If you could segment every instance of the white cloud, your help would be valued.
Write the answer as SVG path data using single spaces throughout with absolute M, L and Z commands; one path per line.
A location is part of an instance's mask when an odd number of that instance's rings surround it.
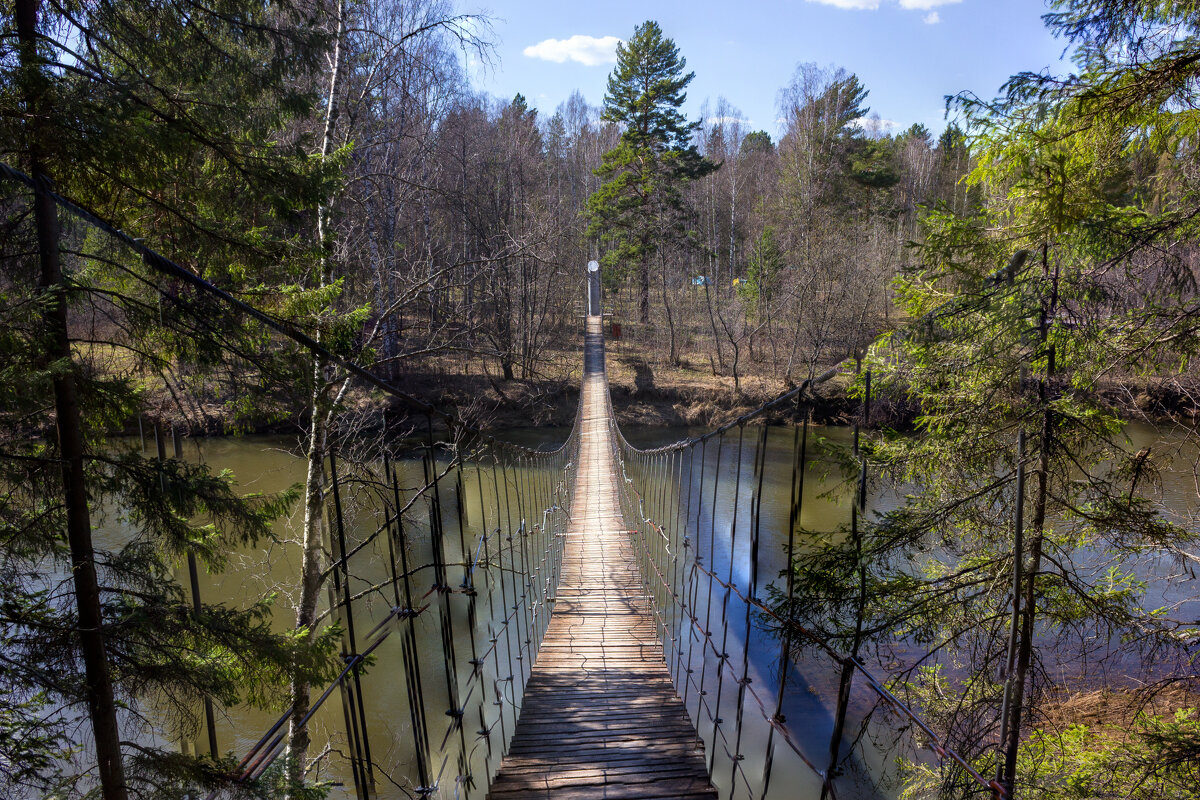
M 931 25 L 940 23 L 940 16 L 937 11 L 933 11 L 924 17 L 923 18 L 923 23 Z
M 523 54 L 528 57 L 561 63 L 571 60 L 587 66 L 616 63 L 616 48 L 621 40 L 615 36 L 596 37 L 576 34 L 566 39 L 547 39 L 524 49 Z
M 850 121 L 849 124 L 860 129 L 865 130 L 872 127 L 878 127 L 886 129 L 897 127 L 899 123 L 895 121 L 874 116 L 868 117 L 859 117 Z
M 884 0 L 807 0 L 807 2 L 814 2 L 849 10 L 877 10 Z M 896 0 L 901 8 L 907 10 L 929 10 L 937 7 L 959 3 L 963 0 Z
M 713 116 L 706 119 L 709 124 L 726 124 L 730 125 L 738 123 L 744 124 L 748 124 L 751 120 L 743 118 L 731 116 Z
M 961 0 L 899 0 L 899 3 L 902 8 L 909 10 L 929 10 L 941 6 L 955 4 L 961 2 Z
M 840 8 L 858 10 L 873 10 L 878 8 L 880 4 L 880 0 L 806 0 L 809 2 L 816 2 L 827 5 L 831 5 Z

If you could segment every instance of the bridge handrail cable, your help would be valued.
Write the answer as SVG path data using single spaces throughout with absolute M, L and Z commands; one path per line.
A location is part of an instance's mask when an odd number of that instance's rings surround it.
M 648 498 L 633 473 L 642 472 L 649 484 L 648 491 L 657 492 L 657 501 L 663 516 L 675 515 L 675 527 L 679 529 L 678 510 L 670 510 L 683 499 L 678 496 L 673 503 L 668 498 L 670 492 L 664 488 L 666 475 L 674 468 L 682 479 L 682 457 L 688 453 L 688 517 L 691 513 L 691 465 L 695 460 L 694 451 L 736 429 L 738 433 L 738 462 L 740 471 L 743 432 L 747 424 L 793 402 L 797 411 L 811 403 L 806 394 L 844 372 L 857 357 L 850 355 L 820 374 L 808 379 L 717 428 L 658 447 L 638 448 L 628 441 L 616 420 L 609 394 L 607 408 L 624 509 L 638 548 L 640 569 L 645 584 L 657 583 L 684 619 L 688 619 L 701 644 L 701 653 L 711 649 L 721 676 L 727 670 L 739 686 L 739 698 L 748 693 L 754 699 L 772 732 L 778 732 L 792 752 L 823 781 L 823 793 L 837 797 L 832 774 L 836 769 L 838 743 L 831 744 L 834 756 L 828 769 L 822 770 L 811 761 L 778 714 L 773 712 L 757 691 L 748 685 L 747 674 L 739 677 L 732 667 L 728 653 L 716 648 L 711 630 L 700 624 L 699 615 L 688 604 L 680 587 L 673 585 L 646 538 L 652 535 L 673 564 L 679 560 L 678 548 L 671 553 L 672 535 L 665 529 L 670 525 L 664 520 L 654 520 L 646 510 Z M 999 781 L 986 778 L 964 757 L 945 742 L 921 716 L 892 692 L 884 681 L 870 671 L 856 653 L 845 655 L 807 626 L 792 618 L 785 618 L 754 595 L 753 585 L 756 580 L 757 564 L 751 564 L 752 590 L 744 593 L 732 579 L 724 580 L 712 568 L 703 565 L 698 547 L 689 565 L 693 575 L 701 574 L 723 589 L 722 616 L 727 635 L 728 623 L 727 613 L 730 597 L 736 597 L 748 610 L 743 648 L 749 648 L 749 611 L 751 607 L 790 635 L 797 634 L 842 666 L 844 676 L 862 675 L 868 687 L 886 707 L 906 718 L 924 734 L 927 747 L 940 758 L 952 760 L 972 781 L 991 791 L 996 798 L 1005 798 L 1009 793 Z M 990 274 L 985 280 L 981 295 L 956 298 L 941 304 L 917 319 L 889 333 L 894 339 L 928 328 L 941 316 L 969 309 L 972 303 L 991 298 L 987 291 L 1012 285 L 1024 266 L 1026 251 L 1018 251 L 1007 266 Z M 745 773 L 743 754 L 728 751 L 728 739 L 721 727 L 721 719 L 708 703 L 703 687 L 703 671 L 699 686 L 690 667 L 691 649 L 688 650 L 689 667 L 682 681 L 697 690 L 697 713 L 704 708 L 715 737 L 719 732 L 734 773 L 740 775 L 749 795 L 756 795 L 751 780 Z M 755 456 L 755 466 L 759 484 L 751 496 L 751 553 L 758 552 L 757 504 L 761 503 L 761 470 L 765 470 L 765 428 Z M 668 620 L 658 599 L 652 604 L 663 641 L 671 641 L 679 654 L 678 634 L 673 632 L 675 623 Z M 865 503 L 866 462 L 863 458 L 852 523 L 856 525 L 858 506 Z M 741 481 L 738 477 L 734 500 L 735 516 L 731 529 L 730 552 L 731 576 L 737 530 L 736 511 Z M 699 530 L 692 531 L 688 523 L 683 526 L 678 536 L 685 550 L 694 539 L 699 539 Z M 793 467 L 793 525 L 798 524 L 797 503 L 801 500 L 795 495 L 796 470 L 804 470 L 803 464 Z M 835 736 L 840 738 L 841 719 L 845 716 L 846 697 L 840 697 Z M 770 767 L 769 758 L 762 784 L 762 797 L 766 796 Z M 697 526 L 705 479 L 701 467 L 701 496 L 697 502 Z M 869 410 L 870 391 L 869 374 L 863 404 Z M 741 738 L 741 703 L 739 699 L 737 739 Z M 855 450 L 858 455 L 858 423 L 855 427 Z M 718 478 L 713 477 L 714 504 Z M 641 464 L 640 470 L 630 470 L 630 464 Z M 789 571 L 794 563 L 789 546 Z M 847 695 L 849 685 L 844 685 L 841 694 Z M 716 510 L 710 509 L 714 527 Z M 676 480 L 675 485 L 680 490 L 683 484 Z M 707 607 L 711 602 L 711 597 L 704 600 Z M 681 682 L 676 670 L 676 685 Z

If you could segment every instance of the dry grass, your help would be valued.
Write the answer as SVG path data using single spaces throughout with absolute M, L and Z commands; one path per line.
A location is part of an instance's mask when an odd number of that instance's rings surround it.
M 1072 725 L 1084 725 L 1108 736 L 1123 739 L 1127 736 L 1139 714 L 1169 717 L 1179 709 L 1200 708 L 1200 694 L 1177 685 L 1152 692 L 1126 689 L 1104 689 L 1069 693 L 1040 706 L 1036 724 L 1047 730 L 1060 732 Z

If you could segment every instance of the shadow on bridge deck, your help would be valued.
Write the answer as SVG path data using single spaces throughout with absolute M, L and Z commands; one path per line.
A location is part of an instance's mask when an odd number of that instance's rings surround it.
M 586 331 L 579 466 L 556 606 L 526 689 L 519 722 L 488 797 L 497 800 L 521 798 L 613 799 L 618 798 L 716 798 L 706 772 L 703 750 L 669 675 L 620 512 L 612 452 L 601 316 L 589 316 Z

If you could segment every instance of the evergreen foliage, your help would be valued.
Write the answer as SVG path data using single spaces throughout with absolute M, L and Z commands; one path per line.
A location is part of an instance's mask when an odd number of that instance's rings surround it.
M 629 275 L 636 268 L 639 279 L 641 321 L 649 321 L 649 259 L 669 242 L 684 242 L 689 211 L 683 193 L 684 185 L 715 170 L 720 166 L 701 156 L 691 140 L 699 124 L 689 122 L 679 109 L 686 100 L 685 90 L 695 73 L 684 73 L 687 63 L 672 40 L 665 38 L 656 22 L 648 21 L 638 26 L 630 40 L 617 46 L 617 65 L 610 75 L 601 119 L 623 126 L 619 145 L 605 153 L 602 164 L 595 171 L 605 183 L 587 199 L 588 235 L 598 238 L 605 249 L 602 262 L 612 279 Z
M 39 193 L 33 198 L 5 182 L 1 276 L 3 345 L 0 466 L 5 601 L 0 607 L 5 708 L 0 763 L 23 766 L 4 775 L 5 792 L 98 792 L 106 798 L 178 796 L 193 786 L 216 786 L 232 766 L 222 758 L 184 756 L 157 745 L 143 725 L 152 716 L 168 740 L 194 734 L 201 698 L 275 706 L 290 675 L 330 676 L 333 640 L 326 634 L 311 642 L 270 628 L 270 597 L 241 609 L 214 602 L 195 610 L 176 576 L 189 555 L 205 569 L 220 569 L 231 550 L 272 541 L 271 524 L 292 505 L 295 490 L 271 498 L 245 494 L 231 475 L 172 459 L 148 458 L 108 438 L 143 413 L 149 387 L 238 406 L 262 391 L 263 374 L 288 363 L 285 354 L 270 351 L 265 333 L 164 279 L 100 231 L 72 223 Z M 284 143 L 287 129 L 309 106 L 301 80 L 320 54 L 323 39 L 308 32 L 300 8 L 276 3 L 89 3 L 66 8 L 25 1 L 5 7 L 5 42 L 20 27 L 21 47 L 7 47 L 0 59 L 0 127 L 5 133 L 0 157 L 94 208 L 129 232 L 165 246 L 197 273 L 238 292 L 281 281 L 280 258 L 300 268 L 307 256 L 289 231 L 329 176 L 314 170 L 299 146 Z M 98 542 L 91 533 L 97 522 L 113 534 Z M 100 772 L 86 762 L 100 753 Z
M 1065 81 L 1029 74 L 1014 77 L 1002 98 L 986 103 L 967 95 L 957 101 L 970 120 L 971 186 L 982 206 L 935 210 L 924 215 L 918 263 L 895 282 L 909 326 L 879 339 L 870 351 L 876 384 L 920 408 L 915 435 L 885 436 L 869 449 L 877 467 L 909 489 L 905 505 L 880 517 L 861 538 L 834 539 L 800 568 L 800 579 L 817 589 L 796 611 L 827 622 L 827 632 L 848 644 L 865 629 L 885 652 L 915 649 L 900 685 L 985 775 L 995 774 L 1016 796 L 1070 797 L 1110 791 L 1133 797 L 1179 797 L 1200 752 L 1191 710 L 1171 720 L 1140 718 L 1127 738 L 1078 726 L 1054 736 L 1042 711 L 1061 696 L 1066 670 L 1097 671 L 1110 661 L 1137 655 L 1148 678 L 1194 685 L 1185 623 L 1148 601 L 1146 573 L 1151 562 L 1187 563 L 1197 533 L 1167 517 L 1154 497 L 1157 471 L 1171 468 L 1166 455 L 1130 447 L 1123 417 L 1102 392 L 1112 374 L 1158 374 L 1193 358 L 1194 336 L 1195 283 L 1178 239 L 1193 240 L 1197 197 L 1185 183 L 1166 202 L 1137 178 L 1142 163 L 1172 160 L 1189 149 L 1192 11 L 1173 3 L 1094 3 L 1063 0 L 1046 21 L 1076 44 L 1081 74 Z M 969 796 L 977 789 L 957 770 L 917 768 L 905 796 Z M 938 148 L 948 152 L 966 146 L 960 131 L 947 129 Z M 1017 498 L 1018 473 L 1028 470 L 1029 490 Z M 1025 524 L 1014 533 L 1020 503 Z M 1159 761 L 1170 741 L 1171 762 Z
M 781 97 L 782 137 L 745 129 L 727 101 L 695 123 L 682 112 L 695 73 L 657 23 L 647 20 L 620 47 L 601 110 L 575 96 L 551 117 L 519 95 L 504 103 L 470 93 L 459 60 L 462 45 L 487 52 L 447 3 L 184 1 L 15 2 L 0 9 L 0 159 L 38 177 L 40 190 L 0 188 L 0 793 L 166 796 L 226 785 L 230 759 L 183 756 L 140 735 L 154 726 L 169 739 L 194 733 L 199 700 L 308 709 L 310 686 L 330 677 L 338 628 L 320 625 L 318 607 L 328 573 L 326 455 L 356 432 L 349 410 L 377 417 L 381 406 L 329 365 L 154 272 L 135 255 L 48 207 L 44 180 L 210 281 L 399 381 L 477 365 L 491 387 L 527 381 L 538 403 L 561 389 L 560 341 L 571 341 L 576 273 L 598 244 L 610 286 L 634 279 L 639 326 L 632 343 L 676 366 L 688 346 L 740 392 L 746 363 L 783 384 L 864 351 L 878 390 L 918 412 L 915 435 L 886 432 L 863 448 L 876 469 L 909 489 L 901 509 L 816 542 L 797 569 L 803 598 L 793 612 L 849 651 L 906 659 L 896 686 L 981 768 L 1027 796 L 1173 798 L 1193 792 L 1200 747 L 1194 710 L 1135 716 L 1128 732 L 1100 723 L 1052 733 L 1040 711 L 1060 697 L 1064 653 L 1088 668 L 1127 656 L 1195 691 L 1194 625 L 1149 602 L 1144 563 L 1194 564 L 1195 531 L 1164 515 L 1154 492 L 1168 455 L 1130 447 L 1123 412 L 1108 389 L 1192 372 L 1200 345 L 1196 259 L 1200 196 L 1196 156 L 1200 20 L 1195 4 L 1170 0 L 1055 0 L 1045 23 L 1074 50 L 1077 75 L 1017 74 L 993 101 L 963 94 L 941 135 L 918 125 L 892 136 L 870 112 L 866 85 L 850 71 L 802 64 Z M 235 549 L 275 544 L 273 526 L 300 494 L 246 495 L 233 476 L 175 459 L 148 458 L 111 438 L 145 413 L 216 429 L 290 418 L 308 430 L 302 610 L 288 634 L 271 627 L 274 598 L 193 609 L 176 574 L 186 557 L 219 571 Z M 291 758 L 245 792 L 302 797 L 308 733 L 293 729 Z M 908 796 L 971 794 L 960 773 L 908 766 Z M 1023 541 L 1013 541 L 1019 470 L 1028 472 Z M 93 763 L 102 744 L 118 754 L 123 777 Z M 17 20 L 31 9 L 42 14 L 28 31 Z

